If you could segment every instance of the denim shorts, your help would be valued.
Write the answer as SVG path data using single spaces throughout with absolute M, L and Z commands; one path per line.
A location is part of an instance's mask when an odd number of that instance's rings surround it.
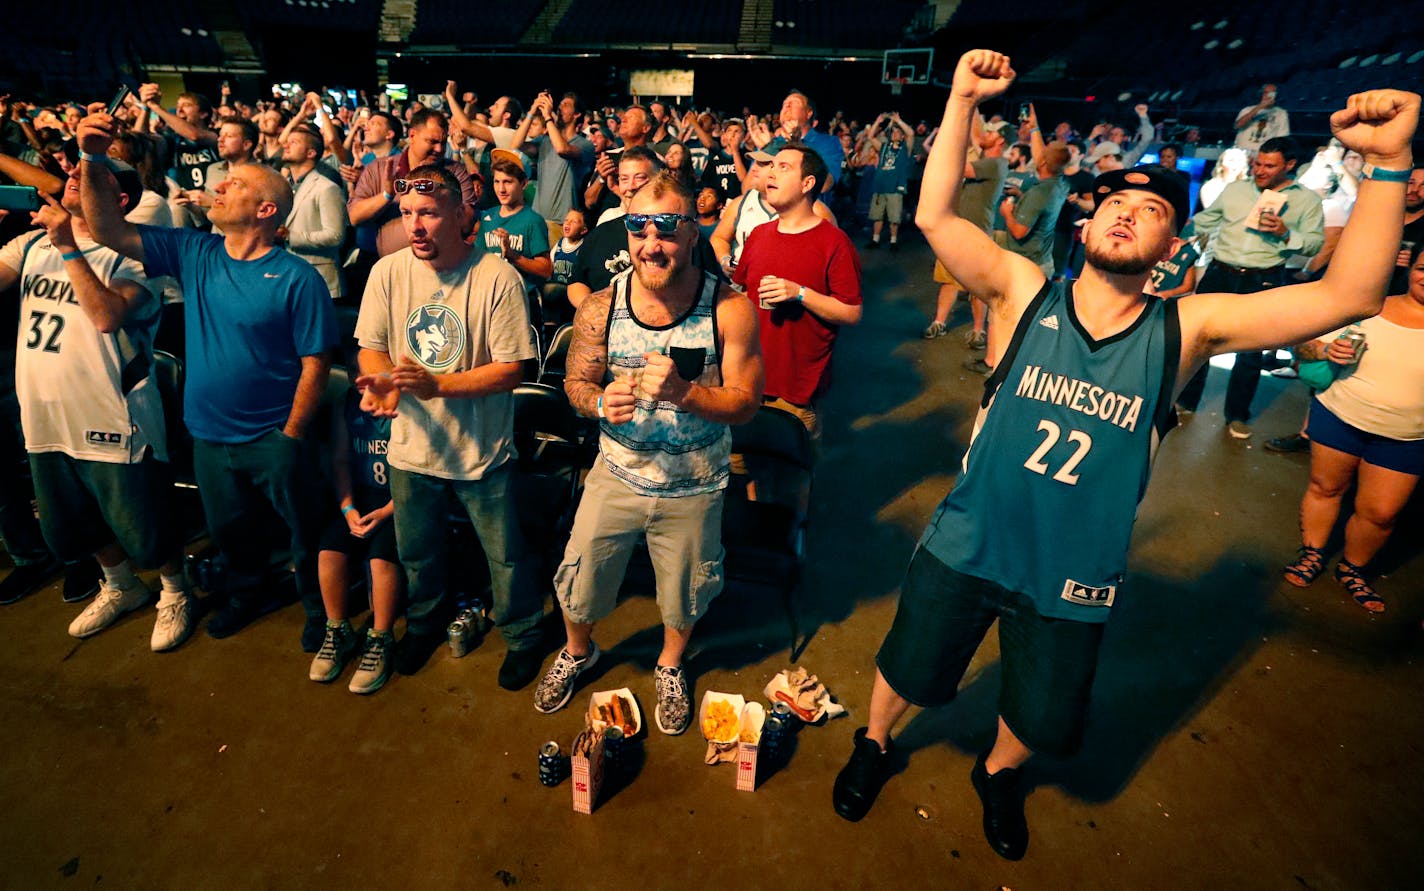
M 172 479 L 169 465 L 154 458 L 150 451 L 137 463 L 112 463 L 77 459 L 61 452 L 30 453 L 29 458 L 44 539 L 55 556 L 65 563 L 82 559 L 116 542 L 140 569 L 154 569 L 178 554 L 179 543 L 170 506 Z
M 1030 598 L 989 581 L 957 572 L 921 547 L 911 559 L 902 588 L 896 616 L 877 657 L 878 670 L 896 693 L 917 706 L 932 707 L 951 701 L 972 658 L 993 622 L 998 619 L 1002 678 L 998 713 L 1017 737 L 1033 751 L 1065 758 L 1080 748 L 1104 625 L 1043 617 L 1035 609 Z
M 1308 416 L 1307 431 L 1311 442 L 1357 457 L 1363 462 L 1378 467 L 1416 476 L 1424 475 L 1424 440 L 1396 440 L 1367 432 L 1347 423 L 1334 414 L 1313 396 Z

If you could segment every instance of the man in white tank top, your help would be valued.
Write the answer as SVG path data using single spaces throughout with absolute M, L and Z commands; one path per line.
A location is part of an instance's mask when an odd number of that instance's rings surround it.
M 541 714 L 557 711 L 569 702 L 578 675 L 597 661 L 599 650 L 591 638 L 593 623 L 612 611 L 634 543 L 645 535 L 657 579 L 657 598 L 664 625 L 664 644 L 655 669 L 656 720 L 663 733 L 682 734 L 691 720 L 691 698 L 681 662 L 694 625 L 722 588 L 721 518 L 730 447 L 729 424 L 746 423 L 758 410 L 764 379 L 753 308 L 744 297 L 729 292 L 709 273 L 692 264 L 698 237 L 692 192 L 663 171 L 637 193 L 624 217 L 633 269 L 615 278 L 611 287 L 584 300 L 575 319 L 565 386 L 571 405 L 584 416 L 601 419 L 600 458 L 589 475 L 565 554 L 555 578 L 555 591 L 563 610 L 568 641 L 539 685 L 534 702 Z
M 99 596 L 70 624 L 69 634 L 85 639 L 150 601 L 153 592 L 133 573 L 130 558 L 141 568 L 161 567 L 162 594 L 150 647 L 157 652 L 175 647 L 190 634 L 193 622 L 192 601 L 186 589 L 178 541 L 166 500 L 171 489 L 162 405 L 153 374 L 153 339 L 162 309 L 159 297 L 149 290 L 141 265 L 91 240 L 80 202 L 81 168 L 76 167 L 66 183 L 62 205 L 46 197 L 48 205 L 32 217 L 48 231 L 23 235 L 0 249 L 0 290 L 21 281 L 21 324 L 17 345 L 16 388 L 42 528 L 48 546 L 60 560 L 73 561 L 94 554 L 105 573 Z M 134 206 L 143 188 L 135 171 L 123 162 L 109 161 L 110 169 L 94 164 L 89 169 L 115 181 L 124 208 Z

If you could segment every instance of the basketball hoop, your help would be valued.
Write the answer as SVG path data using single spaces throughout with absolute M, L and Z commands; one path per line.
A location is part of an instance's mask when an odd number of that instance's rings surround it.
M 892 95 L 897 96 L 901 95 L 904 85 L 908 82 L 908 78 L 892 78 L 889 82 Z

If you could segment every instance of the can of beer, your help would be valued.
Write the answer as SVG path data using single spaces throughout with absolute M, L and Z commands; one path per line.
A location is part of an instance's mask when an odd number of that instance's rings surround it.
M 540 783 L 547 787 L 557 786 L 569 772 L 570 759 L 561 753 L 558 743 L 554 741 L 549 741 L 540 746 L 538 759 Z
M 1352 363 L 1358 363 L 1365 345 L 1366 337 L 1365 332 L 1357 328 L 1352 326 L 1340 338 L 1350 343 L 1353 353 Z
M 447 628 L 447 635 L 449 647 L 453 658 L 460 658 L 467 654 L 469 649 L 470 626 L 465 617 L 466 611 L 462 611 L 457 617 Z
M 778 703 L 767 714 L 763 725 L 760 742 L 761 747 L 768 761 L 779 758 L 783 750 L 789 728 L 790 710 L 783 703 Z
M 468 609 L 461 612 L 456 618 L 465 618 L 467 625 L 472 631 L 481 635 L 487 634 L 493 625 L 486 612 L 486 606 L 482 599 L 476 597 L 471 601 Z
M 604 755 L 606 768 L 610 772 L 617 772 L 622 769 L 625 758 L 626 740 L 622 727 L 615 725 L 608 725 L 604 731 Z

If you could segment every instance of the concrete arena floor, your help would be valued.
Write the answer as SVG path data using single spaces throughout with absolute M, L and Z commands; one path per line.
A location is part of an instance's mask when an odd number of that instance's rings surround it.
M 967 772 L 993 730 L 998 644 L 991 632 L 955 705 L 914 715 L 899 738 L 910 759 L 862 824 L 846 824 L 830 810 L 830 786 L 867 711 L 873 655 L 890 623 L 901 574 L 917 536 L 958 468 L 982 380 L 962 370 L 962 327 L 932 343 L 918 337 L 933 297 L 928 250 L 915 238 L 901 254 L 866 253 L 867 321 L 841 338 L 810 536 L 810 562 L 796 608 L 808 643 L 802 659 L 850 709 L 850 716 L 799 732 L 792 761 L 753 794 L 735 792 L 732 766 L 704 767 L 700 735 L 647 737 L 640 772 L 589 817 L 571 813 L 569 783 L 550 790 L 537 784 L 536 749 L 545 739 L 572 740 L 588 690 L 630 686 L 649 708 L 659 633 L 652 598 L 635 592 L 597 632 L 606 659 L 570 709 L 550 717 L 533 712 L 531 690 L 507 694 L 493 683 L 504 646 L 494 637 L 461 661 L 440 650 L 425 670 L 365 699 L 333 686 L 307 682 L 296 607 L 271 615 L 229 641 L 198 635 L 172 655 L 148 653 L 149 610 L 84 643 L 69 639 L 57 586 L 0 612 L 7 636 L 0 661 L 0 887 L 213 888 L 669 888 L 1152 888 L 1417 889 L 1424 872 L 1420 614 L 1424 614 L 1419 498 L 1385 557 L 1388 612 L 1376 618 L 1353 606 L 1329 578 L 1304 591 L 1281 583 L 1277 569 L 1296 547 L 1296 515 L 1308 462 L 1263 452 L 1263 438 L 1294 430 L 1306 400 L 1297 383 L 1263 380 L 1256 439 L 1248 446 L 1225 438 L 1219 417 L 1225 375 L 1214 371 L 1202 412 L 1166 440 L 1137 528 L 1129 581 L 1105 639 L 1085 752 L 1068 762 L 1036 764 L 1028 810 L 1033 836 L 1027 860 L 1008 864 L 985 845 Z M 786 618 L 774 594 L 730 588 L 700 630 L 689 665 L 696 687 L 757 695 L 769 676 L 788 664 Z

